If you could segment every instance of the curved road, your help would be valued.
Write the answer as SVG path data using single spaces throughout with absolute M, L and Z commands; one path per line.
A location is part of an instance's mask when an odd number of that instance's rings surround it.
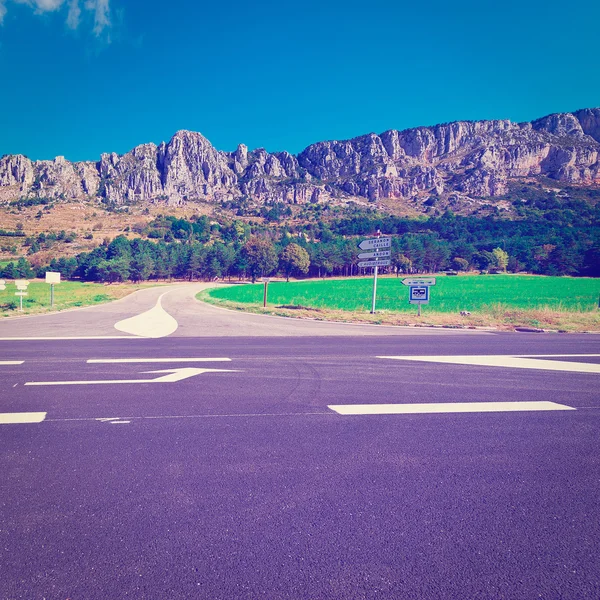
M 469 330 L 436 330 L 381 326 L 332 323 L 258 315 L 227 310 L 199 302 L 194 298 L 198 292 L 213 285 L 197 283 L 145 289 L 108 304 L 37 316 L 17 317 L 0 321 L 0 338 L 34 338 L 128 337 L 132 336 L 145 337 L 220 337 L 337 336 L 365 336 L 412 335 L 416 332 L 423 335 L 485 334 L 485 332 Z M 136 322 L 122 323 L 137 317 Z M 176 323 L 176 329 L 172 328 L 172 318 Z

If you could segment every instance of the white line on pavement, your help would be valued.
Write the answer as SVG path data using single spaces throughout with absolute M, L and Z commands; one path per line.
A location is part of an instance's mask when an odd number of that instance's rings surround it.
M 466 355 L 464 356 L 377 356 L 377 358 L 407 361 L 413 361 L 454 364 L 513 368 L 587 373 L 600 373 L 600 364 L 547 360 L 540 360 L 534 355 L 527 355 L 531 358 L 513 355 Z M 559 356 L 590 357 L 596 357 L 596 354 L 579 354 L 575 355 L 561 355 Z M 540 355 L 540 357 L 548 357 L 552 355 Z
M 0 365 L 19 365 L 24 363 L 24 361 L 12 360 L 14 361 L 0 361 Z
M 45 412 L 23 412 L 19 413 L 0 413 L 0 424 L 14 424 L 37 423 L 44 421 L 47 413 Z
M 368 404 L 346 405 L 330 405 L 327 407 L 341 415 L 406 414 L 451 413 L 511 412 L 520 411 L 553 411 L 576 410 L 575 408 L 551 402 L 542 401 L 538 402 L 484 402 L 462 403 L 434 403 L 412 404 Z
M 49 341 L 72 340 L 104 340 L 127 339 L 137 340 L 141 338 L 134 336 L 120 336 L 116 335 L 114 336 L 61 336 L 39 337 L 0 337 L 0 341 Z
M 86 362 L 92 364 L 111 363 L 176 363 L 199 362 L 216 362 L 231 361 L 231 358 L 125 358 L 121 359 L 88 359 Z

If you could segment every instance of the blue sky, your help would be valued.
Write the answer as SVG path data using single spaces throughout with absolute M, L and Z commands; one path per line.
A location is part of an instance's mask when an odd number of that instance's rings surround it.
M 139 143 L 167 141 L 179 128 L 200 131 L 220 150 L 234 150 L 238 143 L 297 153 L 312 142 L 463 119 L 507 118 L 520 122 L 553 113 L 600 106 L 599 38 L 600 4 L 597 0 L 478 2 L 467 0 L 404 3 L 392 0 L 306 0 L 300 3 L 265 1 L 227 3 L 173 0 L 0 0 L 0 155 L 19 152 L 38 160 L 63 155 L 72 160 L 97 160 L 102 152 L 124 153 Z

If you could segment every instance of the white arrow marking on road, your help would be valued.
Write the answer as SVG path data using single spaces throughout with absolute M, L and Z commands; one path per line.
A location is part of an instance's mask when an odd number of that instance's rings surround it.
M 541 360 L 530 354 L 531 358 L 512 355 L 481 355 L 477 356 L 380 356 L 376 358 L 398 360 L 454 364 L 497 367 L 559 371 L 587 373 L 600 373 L 600 364 L 571 362 L 567 361 Z M 571 355 L 579 357 L 597 357 L 597 354 L 587 354 L 585 355 Z M 550 355 L 540 355 L 540 357 L 547 357 Z M 568 357 L 569 355 L 561 355 Z
M 0 424 L 14 424 L 37 423 L 43 422 L 47 414 L 46 412 L 23 412 L 19 413 L 0 413 Z
M 161 299 L 169 292 L 165 292 L 159 297 L 155 306 L 151 309 L 133 317 L 119 321 L 114 326 L 117 330 L 143 337 L 156 338 L 164 337 L 169 335 L 176 331 L 178 327 L 177 321 L 162 308 Z
M 72 381 L 27 382 L 23 385 L 30 386 L 59 385 L 84 385 L 107 384 L 129 384 L 152 383 L 171 383 L 180 381 L 207 372 L 236 372 L 239 370 L 215 369 L 207 369 L 187 367 L 185 368 L 160 370 L 154 371 L 148 371 L 144 373 L 169 373 L 166 375 L 152 379 L 111 380 L 94 380 Z
M 230 362 L 232 358 L 123 358 L 121 359 L 88 359 L 87 363 L 93 364 L 108 363 L 167 363 L 171 362 L 175 363 L 198 362 Z
M 402 414 L 451 413 L 509 412 L 530 411 L 555 411 L 576 410 L 575 408 L 547 401 L 523 402 L 484 402 L 462 403 L 434 403 L 412 404 L 373 404 L 351 405 L 330 405 L 327 407 L 341 415 Z

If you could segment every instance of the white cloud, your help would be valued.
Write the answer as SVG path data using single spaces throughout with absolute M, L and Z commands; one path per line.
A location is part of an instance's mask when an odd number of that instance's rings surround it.
M 68 12 L 66 22 L 69 28 L 74 29 L 78 28 L 82 19 L 82 10 L 80 4 L 80 0 L 0 0 L 0 25 L 7 11 L 6 4 L 11 1 L 19 4 L 23 4 L 33 8 L 36 14 L 40 14 L 59 10 L 68 5 Z M 110 16 L 110 0 L 85 0 L 83 5 L 86 11 L 93 13 L 94 25 L 93 30 L 96 36 L 100 36 L 101 33 L 111 25 Z
M 81 10 L 79 6 L 79 0 L 71 0 L 67 20 L 67 25 L 72 29 L 77 29 L 80 22 Z

